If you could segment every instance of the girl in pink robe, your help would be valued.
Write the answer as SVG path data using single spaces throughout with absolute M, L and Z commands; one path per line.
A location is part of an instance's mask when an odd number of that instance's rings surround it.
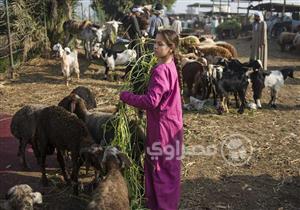
M 145 95 L 136 95 L 127 91 L 121 92 L 120 99 L 124 102 L 134 107 L 146 110 L 147 116 L 147 140 L 145 143 L 145 161 L 144 165 L 146 206 L 152 210 L 175 210 L 179 208 L 180 192 L 180 176 L 181 154 L 183 135 L 183 130 L 182 109 L 180 89 L 178 73 L 174 60 L 174 52 L 179 42 L 179 38 L 175 31 L 169 30 L 162 30 L 157 34 L 154 47 L 155 54 L 158 58 L 158 64 L 152 70 L 148 89 Z

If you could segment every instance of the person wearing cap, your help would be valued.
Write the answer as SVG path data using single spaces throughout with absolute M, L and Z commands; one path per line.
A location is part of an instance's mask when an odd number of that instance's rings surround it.
M 250 60 L 256 60 L 258 59 L 262 61 L 263 66 L 264 70 L 267 70 L 268 49 L 267 40 L 267 26 L 265 21 L 263 21 L 259 13 L 255 11 L 254 16 L 254 20 L 252 33 L 252 37 L 251 46 L 250 44 L 251 49 Z
M 176 17 L 172 24 L 172 28 L 179 36 L 182 30 L 182 24 L 180 20 L 179 16 L 176 16 Z
M 162 12 L 163 14 L 163 7 L 162 5 L 158 3 L 155 7 L 153 11 L 153 15 L 150 20 L 149 35 L 151 38 L 155 38 L 158 31 L 164 27 L 164 22 L 162 17 L 161 16 Z

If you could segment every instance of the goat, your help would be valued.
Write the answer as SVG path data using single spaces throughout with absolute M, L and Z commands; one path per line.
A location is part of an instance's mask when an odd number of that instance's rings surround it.
M 104 79 L 107 79 L 109 70 L 115 71 L 115 66 L 123 65 L 121 66 L 127 65 L 128 67 L 130 63 L 136 60 L 137 56 L 137 54 L 135 50 L 128 49 L 123 51 L 124 52 L 118 53 L 114 52 L 110 50 L 105 50 L 98 45 L 97 46 L 95 45 L 93 49 L 94 54 L 92 54 L 98 58 L 102 57 L 105 63 L 105 72 Z M 126 74 L 129 70 L 127 69 L 125 73 Z
M 77 51 L 75 50 L 74 50 L 71 52 L 70 48 L 66 47 L 63 51 L 62 46 L 58 43 L 53 46 L 53 50 L 58 52 L 59 55 L 61 59 L 61 66 L 62 72 L 64 76 L 66 85 L 68 86 L 69 84 L 70 76 L 73 72 L 74 71 L 76 73 L 78 81 L 80 77 L 80 71 L 79 67 Z
M 92 200 L 89 204 L 87 210 L 99 210 L 101 209 L 112 210 L 120 209 L 125 210 L 130 210 L 129 201 L 128 190 L 126 181 L 122 174 L 122 170 L 131 166 L 131 162 L 125 154 L 120 152 L 117 148 L 113 147 L 107 147 L 104 152 L 102 163 L 104 169 L 105 168 L 107 172 L 105 179 L 100 183 L 93 195 Z
M 263 88 L 266 87 L 270 88 L 271 92 L 271 98 L 269 102 L 269 104 L 272 108 L 276 108 L 277 107 L 276 103 L 276 99 L 280 88 L 284 85 L 284 81 L 288 78 L 286 77 L 294 78 L 294 69 L 290 68 L 289 68 L 284 69 L 271 71 L 264 71 L 260 69 L 256 69 L 251 75 L 250 73 L 250 78 L 252 83 L 253 95 L 254 100 L 258 108 L 262 108 L 260 101 L 261 96 Z
M 95 38 L 98 42 L 101 42 L 103 34 L 103 32 L 98 25 L 94 24 L 87 20 L 80 22 L 72 20 L 68 20 L 64 22 L 63 27 L 65 35 L 65 39 L 64 46 L 68 46 L 68 45 L 71 40 L 73 36 L 75 36 L 79 39 L 83 40 L 84 42 L 85 54 L 87 59 L 90 59 L 90 52 L 92 43 Z

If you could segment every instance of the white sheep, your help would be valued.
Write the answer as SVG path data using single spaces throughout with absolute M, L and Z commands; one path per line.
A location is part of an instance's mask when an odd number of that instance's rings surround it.
M 32 188 L 29 185 L 25 184 L 20 184 L 22 185 L 17 185 L 9 189 L 6 195 L 6 200 L 3 206 L 2 207 L 6 210 L 33 210 L 33 205 L 36 204 L 41 204 L 42 202 L 42 196 L 40 192 L 33 192 Z
M 129 159 L 125 154 L 120 152 L 117 148 L 109 146 L 105 149 L 102 161 L 103 168 L 108 172 L 104 180 L 100 183 L 95 192 L 93 196 L 92 200 L 89 204 L 87 209 L 90 210 L 117 210 L 115 209 L 130 210 L 129 201 L 128 190 L 126 181 L 123 176 L 122 172 L 125 168 L 129 168 L 131 164 Z
M 58 43 L 53 46 L 53 50 L 56 51 L 61 59 L 61 66 L 62 72 L 64 76 L 66 85 L 68 86 L 69 84 L 70 76 L 73 72 L 74 71 L 76 73 L 78 81 L 80 77 L 80 72 L 78 60 L 78 55 L 76 50 L 74 50 L 71 52 L 70 48 L 67 47 L 63 49 L 62 48 L 61 44 Z

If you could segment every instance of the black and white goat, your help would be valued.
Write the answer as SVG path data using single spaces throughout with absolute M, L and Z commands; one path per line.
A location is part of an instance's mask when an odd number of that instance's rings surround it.
M 97 43 L 93 48 L 93 49 L 92 53 L 94 57 L 103 59 L 105 64 L 105 73 L 104 78 L 107 79 L 109 70 L 110 70 L 114 71 L 116 66 L 126 66 L 130 64 L 132 62 L 136 60 L 137 56 L 137 54 L 135 50 L 129 49 L 125 50 L 122 52 L 114 52 L 111 50 L 103 49 L 99 43 Z
M 253 96 L 255 102 L 258 108 L 262 108 L 260 100 L 262 93 L 263 88 L 266 87 L 270 88 L 271 92 L 271 98 L 269 102 L 269 105 L 274 108 L 276 108 L 276 100 L 278 93 L 280 89 L 284 84 L 284 81 L 288 78 L 286 77 L 294 78 L 294 69 L 290 68 L 285 68 L 285 69 L 270 71 L 265 71 L 260 69 L 256 69 L 250 76 L 251 82 L 252 82 Z

